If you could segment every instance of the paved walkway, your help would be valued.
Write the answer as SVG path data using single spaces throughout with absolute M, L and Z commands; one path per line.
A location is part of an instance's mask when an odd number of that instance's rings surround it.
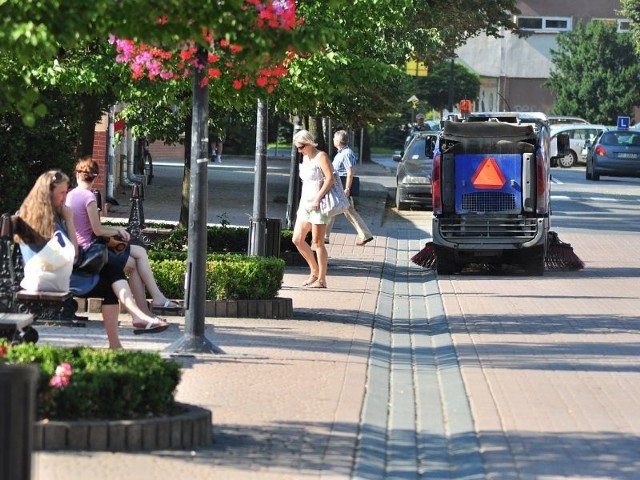
M 640 343 L 639 328 L 606 323 L 599 331 L 599 342 L 574 347 L 572 325 L 581 333 L 576 319 L 536 317 L 532 297 L 521 294 L 525 284 L 543 285 L 541 295 L 549 296 L 567 282 L 560 273 L 536 279 L 505 278 L 500 285 L 490 287 L 482 277 L 435 277 L 434 273 L 414 266 L 408 259 L 422 247 L 427 236 L 429 212 L 410 212 L 402 217 L 384 205 L 388 186 L 394 182 L 393 175 L 379 165 L 365 165 L 359 170 L 365 190 L 359 208 L 376 239 L 364 247 L 354 246 L 355 232 L 342 216 L 336 223 L 329 247 L 328 290 L 310 290 L 300 286 L 307 276 L 306 268 L 287 268 L 280 296 L 293 298 L 294 318 L 289 320 L 206 318 L 206 335 L 226 354 L 179 358 L 185 368 L 176 399 L 213 410 L 214 445 L 193 451 L 166 451 L 134 454 L 77 452 L 35 453 L 33 479 L 194 479 L 473 479 L 640 478 L 640 373 L 634 359 Z M 88 329 L 40 328 L 42 343 L 106 345 L 98 316 L 93 316 Z M 173 317 L 171 328 L 158 336 L 135 337 L 123 314 L 122 331 L 125 347 L 161 351 L 181 334 L 184 319 Z M 498 310 L 487 298 L 506 295 Z M 592 362 L 593 370 L 579 369 L 580 362 Z M 557 315 L 567 316 L 569 307 L 557 307 Z M 617 355 L 610 362 L 599 354 Z

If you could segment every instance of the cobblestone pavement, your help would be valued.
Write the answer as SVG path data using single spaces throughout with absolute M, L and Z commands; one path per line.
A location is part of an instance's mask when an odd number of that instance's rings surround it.
M 415 211 L 399 214 L 385 206 L 386 193 L 395 180 L 387 168 L 367 164 L 360 169 L 365 192 L 358 207 L 376 238 L 364 247 L 354 246 L 355 232 L 341 216 L 331 236 L 328 289 L 311 291 L 300 286 L 308 274 L 304 268 L 288 266 L 280 296 L 293 298 L 294 318 L 289 320 L 206 318 L 206 335 L 226 353 L 178 359 L 184 364 L 184 375 L 176 396 L 178 400 L 213 410 L 214 445 L 192 451 L 165 451 L 144 453 L 44 452 L 34 454 L 34 479 L 175 479 L 349 479 L 640 479 L 640 372 L 637 366 L 640 340 L 638 319 L 638 261 L 627 257 L 603 236 L 597 248 L 586 233 L 572 232 L 570 240 L 588 267 L 580 273 L 554 272 L 535 278 L 478 274 L 437 277 L 432 273 L 409 262 L 429 236 L 429 212 Z M 51 327 L 40 329 L 43 343 L 106 345 L 97 315 L 86 329 Z M 161 351 L 181 334 L 184 319 L 173 316 L 171 329 L 156 336 L 134 337 L 127 318 L 121 317 L 125 347 Z M 629 241 L 638 252 L 638 240 L 630 234 Z

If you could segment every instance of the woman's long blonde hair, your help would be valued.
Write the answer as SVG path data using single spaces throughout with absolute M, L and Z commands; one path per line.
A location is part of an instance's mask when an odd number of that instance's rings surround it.
M 59 184 L 65 182 L 69 185 L 69 176 L 58 170 L 50 170 L 39 176 L 31 190 L 24 200 L 18 213 L 20 220 L 16 226 L 16 240 L 29 244 L 44 245 L 53 235 L 56 229 L 55 223 L 61 216 L 61 211 L 54 210 L 51 199 L 51 191 Z

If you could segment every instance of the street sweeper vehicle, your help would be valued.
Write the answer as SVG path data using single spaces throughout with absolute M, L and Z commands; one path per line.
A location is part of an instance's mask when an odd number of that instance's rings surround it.
M 433 220 L 432 236 L 436 270 L 440 274 L 454 274 L 469 264 L 509 264 L 521 266 L 528 274 L 543 275 L 550 235 L 550 177 L 549 126 L 545 114 L 528 112 L 493 112 L 489 113 L 472 113 L 460 121 L 445 121 L 436 148 L 432 173 Z M 558 156 L 565 155 L 568 148 L 568 137 L 558 139 Z

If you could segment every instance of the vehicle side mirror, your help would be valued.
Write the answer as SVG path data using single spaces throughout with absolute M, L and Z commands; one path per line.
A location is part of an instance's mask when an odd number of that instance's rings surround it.
M 398 151 L 396 151 L 392 157 L 392 160 L 395 162 L 400 162 L 401 160 L 401 153 Z
M 557 146 L 558 156 L 565 156 L 569 154 L 569 135 L 566 133 L 561 133 L 556 136 L 557 142 Z

